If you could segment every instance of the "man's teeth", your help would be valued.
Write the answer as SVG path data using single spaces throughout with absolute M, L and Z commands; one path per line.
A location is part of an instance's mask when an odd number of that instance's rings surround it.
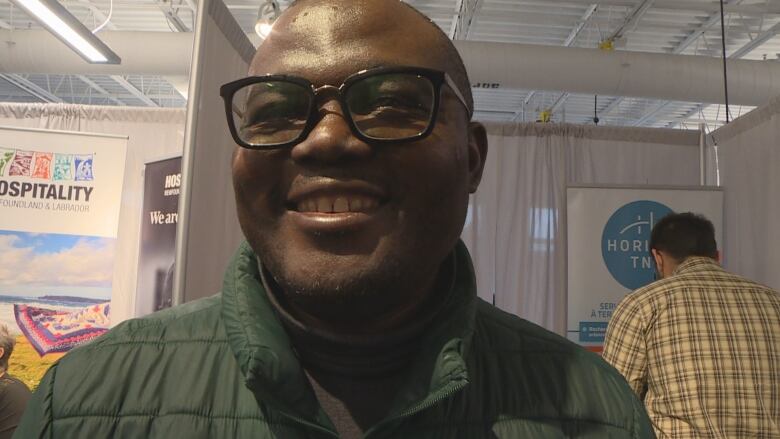
M 343 196 L 331 197 L 324 196 L 302 201 L 298 205 L 298 212 L 335 213 L 358 212 L 363 212 L 371 210 L 377 207 L 379 203 L 375 198 L 363 196 Z

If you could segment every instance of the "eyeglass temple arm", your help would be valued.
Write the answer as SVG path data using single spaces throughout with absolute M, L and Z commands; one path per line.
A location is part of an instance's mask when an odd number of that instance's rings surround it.
M 467 110 L 470 119 L 473 115 L 472 112 L 467 103 L 466 99 L 460 91 L 458 87 L 452 79 L 449 74 L 445 73 L 444 78 L 446 83 L 452 90 L 463 105 Z

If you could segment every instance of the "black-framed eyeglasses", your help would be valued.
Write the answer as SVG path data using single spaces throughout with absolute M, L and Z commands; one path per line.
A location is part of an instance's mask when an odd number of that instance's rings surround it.
M 387 143 L 422 139 L 431 133 L 435 125 L 439 107 L 442 85 L 447 84 L 468 111 L 466 100 L 446 72 L 418 67 L 381 67 L 362 71 L 348 77 L 339 87 L 328 85 L 317 88 L 306 79 L 287 75 L 270 75 L 249 77 L 225 84 L 219 90 L 224 101 L 229 128 L 236 143 L 245 148 L 257 149 L 276 148 L 294 145 L 306 137 L 319 120 L 315 95 L 326 89 L 335 90 L 345 118 L 355 136 L 366 142 Z

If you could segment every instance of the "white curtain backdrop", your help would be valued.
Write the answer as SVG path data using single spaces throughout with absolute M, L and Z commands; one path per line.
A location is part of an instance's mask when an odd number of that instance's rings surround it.
M 521 124 L 487 124 L 489 143 L 488 159 L 481 186 L 472 198 L 462 238 L 469 248 L 475 265 L 480 296 L 504 310 L 518 315 L 563 335 L 566 329 L 566 245 L 565 228 L 566 188 L 568 184 L 682 185 L 693 186 L 699 184 L 699 131 L 525 123 Z M 600 249 L 594 249 L 593 254 L 585 254 L 580 257 L 600 257 Z
M 723 256 L 726 267 L 735 272 L 776 289 L 780 289 L 780 201 L 780 148 L 777 143 L 780 138 L 780 96 L 765 106 L 759 108 L 741 117 L 712 133 L 712 138 L 718 146 L 720 167 L 720 181 L 725 190 L 725 203 L 727 207 L 724 214 L 725 238 Z
M 146 162 L 181 154 L 183 143 L 185 116 L 185 109 L 166 109 L 54 104 L 18 104 L 2 103 L 0 107 L 0 125 L 22 127 L 122 135 L 129 137 L 115 256 L 112 289 L 111 324 L 115 325 L 133 316 L 136 287 L 137 266 L 143 190 L 143 169 Z

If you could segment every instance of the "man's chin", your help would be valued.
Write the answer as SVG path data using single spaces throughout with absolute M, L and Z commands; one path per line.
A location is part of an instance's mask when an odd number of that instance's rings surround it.
M 373 255 L 338 255 L 309 252 L 296 257 L 292 255 L 282 258 L 263 258 L 263 266 L 274 281 L 274 292 L 289 301 L 315 311 L 321 307 L 337 307 L 351 309 L 367 307 L 385 309 L 403 298 L 410 290 L 409 280 L 414 279 L 416 270 L 412 267 L 402 267 L 397 258 Z
M 277 288 L 275 293 L 282 296 L 282 303 L 286 303 L 289 311 L 293 310 L 297 314 L 302 312 L 322 322 L 328 322 L 337 326 L 343 323 L 381 319 L 388 314 L 393 314 L 395 310 L 402 307 L 409 299 L 406 295 L 410 291 L 407 287 L 396 284 L 399 278 L 391 279 L 384 276 L 375 278 L 335 276 L 330 273 L 324 273 L 314 281 L 310 278 L 304 279 L 294 278 L 276 278 Z
M 319 298 L 336 301 L 373 295 L 386 288 L 392 288 L 401 281 L 400 277 L 392 270 L 390 265 L 382 267 L 361 266 L 357 263 L 350 263 L 349 258 L 339 257 L 339 259 L 347 259 L 341 263 L 323 263 L 300 264 L 302 269 L 290 267 L 283 267 L 279 269 L 268 267 L 277 283 L 278 287 L 283 290 L 286 295 Z

